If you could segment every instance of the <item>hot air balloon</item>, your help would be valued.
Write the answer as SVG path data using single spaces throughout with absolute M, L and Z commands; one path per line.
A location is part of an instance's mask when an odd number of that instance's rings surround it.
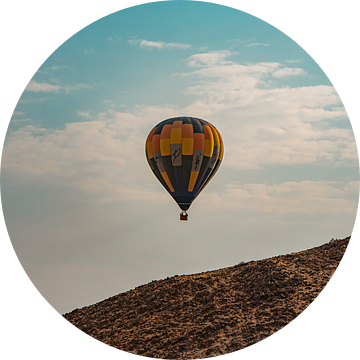
M 205 120 L 193 117 L 182 116 L 168 119 L 162 121 L 151 130 L 147 138 L 145 146 L 146 157 L 150 167 L 156 177 L 174 199 L 181 209 L 180 220 L 187 220 L 188 216 L 187 211 L 192 203 L 216 173 L 221 163 L 224 152 L 224 145 L 219 131 L 211 124 Z

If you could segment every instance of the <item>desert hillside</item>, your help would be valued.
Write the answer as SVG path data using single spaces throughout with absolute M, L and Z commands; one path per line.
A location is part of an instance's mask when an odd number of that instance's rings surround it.
M 175 276 L 143 285 L 129 291 L 116 295 L 98 303 L 62 315 L 70 322 L 81 330 L 102 342 L 125 351 L 149 357 L 168 359 L 197 359 L 224 354 L 241 349 L 262 340 L 280 329 L 294 319 L 312 302 L 325 286 L 336 269 L 345 251 L 350 237 L 340 240 L 333 240 L 324 245 L 296 253 L 245 263 L 240 263 L 232 267 L 191 275 Z

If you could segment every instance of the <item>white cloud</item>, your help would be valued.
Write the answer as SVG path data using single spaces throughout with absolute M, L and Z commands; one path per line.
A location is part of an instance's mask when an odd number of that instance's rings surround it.
M 27 123 L 32 123 L 33 121 L 32 119 L 28 118 L 22 118 L 20 119 L 11 119 L 11 123 L 13 124 L 14 123 L 20 124 Z
M 184 75 L 193 77 L 197 84 L 188 88 L 186 94 L 195 96 L 197 100 L 184 109 L 185 113 L 198 115 L 214 123 L 219 129 L 224 138 L 225 146 L 224 166 L 240 169 L 260 168 L 264 165 L 289 165 L 314 163 L 318 161 L 327 161 L 332 164 L 346 162 L 357 165 L 357 156 L 355 140 L 351 129 L 341 129 L 329 124 L 328 120 L 347 119 L 347 114 L 333 86 L 303 86 L 295 88 L 286 87 L 272 88 L 271 75 L 302 74 L 302 69 L 293 71 L 278 63 L 239 64 L 225 59 L 232 54 L 227 50 L 193 55 L 188 58 L 188 64 L 196 69 Z
M 18 117 L 16 116 L 21 116 L 25 115 L 25 113 L 20 111 L 14 111 L 13 114 L 13 116 Z
M 191 45 L 190 44 L 186 44 L 180 43 L 168 42 L 170 43 L 166 43 L 165 46 L 167 48 L 172 48 L 187 49 L 191 47 Z
M 61 66 L 51 66 L 51 70 L 60 70 L 70 68 L 69 66 L 63 65 Z
M 172 107 L 147 107 L 137 106 L 132 113 L 108 112 L 99 114 L 96 120 L 92 121 L 71 123 L 66 125 L 65 129 L 52 131 L 30 125 L 13 132 L 8 136 L 3 154 L 2 167 L 4 171 L 13 174 L 19 183 L 24 185 L 29 182 L 35 182 L 41 179 L 51 180 L 54 186 L 59 185 L 67 185 L 78 189 L 98 198 L 99 201 L 116 201 L 120 199 L 152 198 L 156 196 L 153 188 L 160 190 L 156 180 L 146 163 L 144 146 L 144 142 L 148 133 L 159 119 L 174 116 L 178 113 L 177 109 Z M 80 116 L 91 116 L 86 112 L 78 112 Z
M 160 49 L 164 47 L 165 43 L 163 42 L 158 42 L 143 40 L 141 40 L 139 44 L 140 47 L 149 47 L 158 48 Z
M 250 44 L 246 44 L 247 47 L 260 46 L 269 46 L 269 44 L 263 43 L 252 43 Z
M 61 87 L 60 85 L 55 85 L 43 82 L 41 83 L 39 83 L 33 80 L 31 80 L 25 89 L 25 91 L 38 92 L 60 92 L 58 91 L 62 88 Z
M 225 61 L 225 58 L 231 55 L 231 52 L 227 50 L 222 50 L 224 51 L 214 51 L 206 53 L 195 54 L 190 56 L 187 60 L 189 66 L 196 67 L 211 66 L 216 64 L 217 65 L 233 64 L 233 62 L 229 61 Z
M 128 43 L 135 45 L 139 45 L 139 47 L 145 47 L 162 49 L 165 48 L 172 48 L 187 49 L 191 47 L 191 45 L 187 44 L 171 42 L 168 43 L 159 41 L 152 41 L 141 39 L 130 39 L 129 38 Z
M 299 59 L 295 59 L 297 60 L 286 60 L 283 62 L 290 63 L 298 63 L 303 61 Z
M 89 111 L 82 111 L 78 110 L 77 113 L 78 116 L 88 118 L 92 118 L 92 116 L 91 116 Z
M 347 193 L 355 195 L 357 198 L 359 194 L 359 189 L 360 183 L 359 181 L 351 181 L 346 185 L 344 189 Z
M 110 37 L 107 38 L 107 40 L 114 43 L 118 43 L 122 41 L 122 39 L 120 38 L 114 38 L 110 36 Z
M 272 74 L 273 77 L 280 78 L 291 76 L 303 75 L 307 75 L 307 72 L 304 70 L 300 68 L 289 68 L 285 67 L 278 70 L 273 73 Z
M 104 99 L 103 104 L 105 104 L 105 106 L 109 108 L 114 107 L 115 107 L 115 104 L 110 100 L 105 100 Z
M 89 85 L 83 84 L 78 84 L 70 86 L 71 85 L 55 85 L 48 83 L 45 82 L 39 83 L 34 80 L 31 80 L 25 89 L 25 91 L 36 92 L 53 92 L 57 93 L 61 91 L 69 92 L 75 90 L 89 89 L 93 88 Z
M 142 41 L 139 39 L 133 38 L 135 39 L 130 39 L 129 38 L 128 43 L 135 45 L 140 43 Z
M 295 214 L 349 214 L 353 215 L 357 209 L 357 197 L 359 186 L 359 181 L 346 183 L 329 181 L 312 181 L 306 180 L 299 182 L 285 182 L 278 184 L 259 184 L 255 183 L 241 184 L 227 184 L 224 192 L 220 192 L 214 193 L 204 192 L 201 198 L 202 206 L 219 211 L 225 211 L 229 210 L 236 211 L 245 210 L 250 212 L 249 217 L 255 212 L 259 217 L 266 213 L 268 217 L 279 218 Z

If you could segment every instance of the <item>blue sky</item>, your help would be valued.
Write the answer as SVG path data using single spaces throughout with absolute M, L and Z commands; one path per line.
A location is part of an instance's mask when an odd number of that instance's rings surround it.
M 325 74 L 305 51 L 284 34 L 261 20 L 236 10 L 212 4 L 192 2 L 163 2 L 143 5 L 120 11 L 95 22 L 72 37 L 54 52 L 37 71 L 22 95 L 9 126 L 2 161 L 2 195 L 5 218 L 14 247 L 29 276 L 40 291 L 58 311 L 62 312 L 86 305 L 152 280 L 178 274 L 198 272 L 232 265 L 236 263 L 300 250 L 322 244 L 333 237 L 344 237 L 351 234 L 356 214 L 358 193 L 358 157 L 351 125 L 340 99 Z M 165 118 L 185 114 L 203 118 L 214 124 L 222 134 L 225 145 L 224 161 L 217 175 L 189 210 L 189 223 L 179 223 L 179 209 L 150 172 L 144 156 L 144 141 L 152 126 Z

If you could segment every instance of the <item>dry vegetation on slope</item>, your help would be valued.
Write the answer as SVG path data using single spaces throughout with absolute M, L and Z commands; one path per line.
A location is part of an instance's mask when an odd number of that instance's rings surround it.
M 276 332 L 295 318 L 312 302 L 325 286 L 336 269 L 346 249 L 350 237 L 342 240 L 336 240 L 318 247 L 296 253 L 236 265 L 228 268 L 191 275 L 176 276 L 162 280 L 155 281 L 109 298 L 93 305 L 78 309 L 63 315 L 71 323 L 89 335 L 111 346 L 133 353 L 149 357 L 168 359 L 196 359 L 224 354 L 244 348 L 257 342 Z

